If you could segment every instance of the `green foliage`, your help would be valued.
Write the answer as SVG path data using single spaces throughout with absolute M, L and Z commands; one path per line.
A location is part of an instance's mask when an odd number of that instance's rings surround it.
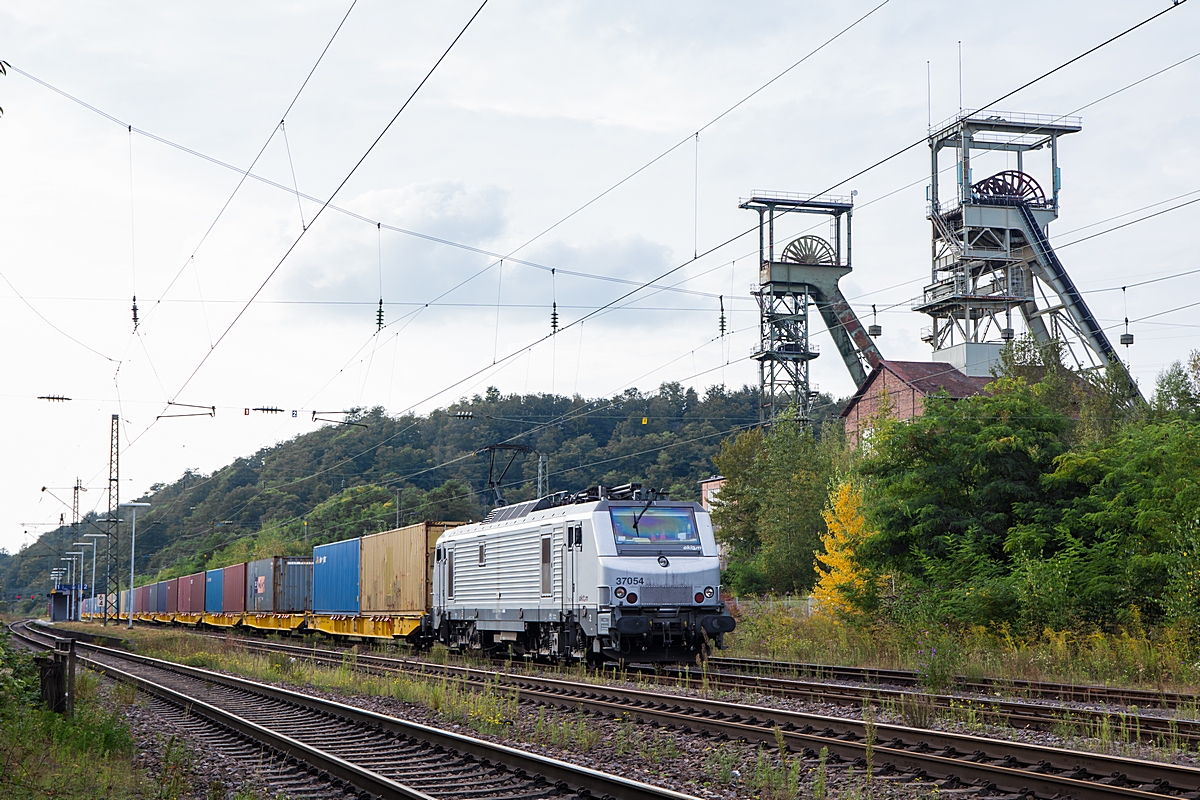
M 830 483 L 849 467 L 850 452 L 840 429 L 828 424 L 819 437 L 799 424 L 792 414 L 784 414 L 767 433 L 749 430 L 726 442 L 712 461 L 726 478 L 713 515 L 720 539 L 729 546 L 729 567 L 722 581 L 740 595 L 764 591 L 787 592 L 808 591 L 816 583 L 815 554 L 821 550 L 821 536 L 827 533 L 822 511 L 826 505 Z
M 1001 620 L 1011 618 L 1014 598 L 1009 578 L 1014 562 L 1010 531 L 1038 519 L 1044 497 L 1042 477 L 1052 471 L 1055 459 L 1066 450 L 1067 417 L 1050 409 L 1041 399 L 1041 387 L 1031 387 L 1022 379 L 1003 379 L 994 384 L 994 394 L 955 401 L 941 395 L 926 399 L 923 415 L 907 422 L 886 421 L 878 427 L 862 471 L 873 483 L 867 501 L 868 515 L 879 532 L 862 545 L 860 559 L 906 574 L 940 594 L 948 612 L 965 620 Z
M 631 389 L 613 398 L 593 400 L 555 395 L 503 395 L 494 389 L 424 415 L 389 416 L 382 408 L 355 411 L 349 419 L 364 426 L 325 426 L 236 460 L 209 475 L 190 470 L 173 483 L 157 484 L 145 499 L 154 505 L 138 517 L 138 581 L 146 583 L 258 557 L 304 553 L 315 544 L 384 530 L 428 519 L 477 520 L 489 509 L 487 458 L 474 455 L 485 445 L 509 441 L 530 445 L 549 457 L 549 490 L 577 490 L 595 484 L 616 485 L 632 481 L 667 490 L 680 499 L 698 499 L 698 481 L 712 474 L 712 458 L 728 431 L 756 422 L 757 389 L 713 387 L 703 394 L 670 382 L 650 394 Z M 46 573 L 75 539 L 69 526 L 51 531 L 13 557 L 0 560 L 0 586 L 16 595 L 44 585 Z M 512 503 L 534 497 L 537 457 L 518 457 L 505 478 L 504 497 Z M 118 552 L 117 574 L 128 575 L 128 552 Z M 100 532 L 94 513 L 83 522 L 85 532 Z
M 878 530 L 857 555 L 867 566 L 899 575 L 900 596 L 891 598 L 885 613 L 892 619 L 927 628 L 939 622 L 995 625 L 1026 634 L 1057 630 L 1169 624 L 1196 636 L 1200 605 L 1195 579 L 1200 576 L 1196 522 L 1200 517 L 1200 355 L 1163 371 L 1151 405 L 1136 404 L 1122 366 L 1081 377 L 1057 366 L 1057 351 L 1027 343 L 1007 350 L 990 394 L 954 401 L 944 397 L 928 398 L 921 417 L 908 421 L 885 420 L 877 428 L 860 469 L 867 482 L 867 515 Z

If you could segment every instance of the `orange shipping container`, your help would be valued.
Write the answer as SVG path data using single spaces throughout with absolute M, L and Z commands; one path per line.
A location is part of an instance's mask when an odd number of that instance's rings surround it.
M 466 523 L 454 522 L 425 522 L 361 538 L 361 614 L 423 614 L 429 609 L 432 598 L 432 574 L 435 543 L 444 531 Z

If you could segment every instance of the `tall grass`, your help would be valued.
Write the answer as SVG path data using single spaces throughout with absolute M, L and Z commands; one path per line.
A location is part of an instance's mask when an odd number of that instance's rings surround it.
M 1200 688 L 1200 647 L 1170 627 L 1151 631 L 1132 629 L 1115 632 L 1046 630 L 1036 637 L 1015 637 L 1008 630 L 979 627 L 957 630 L 926 622 L 897 625 L 846 622 L 826 613 L 807 616 L 803 609 L 761 605 L 751 602 L 735 607 L 739 627 L 726 637 L 727 655 L 827 665 L 909 669 L 917 671 L 931 690 L 949 688 L 956 676 L 1112 684 L 1182 691 Z

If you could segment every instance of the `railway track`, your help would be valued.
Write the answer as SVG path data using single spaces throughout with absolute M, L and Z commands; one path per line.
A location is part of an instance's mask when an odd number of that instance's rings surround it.
M 978 698 L 932 694 L 914 690 L 881 686 L 839 684 L 773 675 L 752 675 L 730 672 L 667 670 L 664 674 L 642 673 L 643 680 L 684 688 L 700 687 L 758 693 L 794 699 L 860 707 L 865 702 L 882 705 L 902 714 L 921 705 L 976 722 L 1042 731 L 1075 731 L 1084 736 L 1100 737 L 1102 733 L 1123 741 L 1180 749 L 1200 745 L 1200 720 L 1150 715 L 1134 710 L 1130 712 L 1030 703 L 996 697 Z M 245 646 L 261 649 L 273 647 L 255 639 L 241 639 Z M 426 663 L 413 659 L 397 659 L 401 663 L 411 665 Z M 305 653 L 313 652 L 308 648 L 300 648 Z M 370 653 L 359 658 L 372 658 Z
M 688 669 L 669 669 L 662 673 L 640 673 L 643 680 L 687 688 L 705 685 L 709 688 L 757 693 L 793 699 L 860 707 L 864 702 L 881 705 L 901 714 L 911 713 L 921 705 L 921 713 L 943 712 L 962 720 L 1041 731 L 1073 731 L 1085 737 L 1099 738 L 1105 736 L 1126 742 L 1139 743 L 1174 749 L 1200 746 L 1200 720 L 1147 714 L 1136 708 L 1116 712 L 1106 708 L 1068 707 L 1034 703 L 996 697 L 977 698 L 921 692 L 913 688 L 888 688 L 889 676 L 885 675 L 874 685 L 833 683 L 769 674 L 758 674 Z M 260 639 L 238 639 L 248 647 L 262 649 L 269 646 Z M 405 664 L 425 663 L 412 659 L 400 659 Z M 723 663 L 730 660 L 712 659 Z M 1090 687 L 1071 687 L 1080 690 Z
M 1064 702 L 1097 703 L 1127 707 L 1172 709 L 1182 706 L 1196 707 L 1196 695 L 1162 690 L 1134 689 L 1097 685 L 1075 684 L 1017 679 L 974 679 L 959 675 L 953 684 L 964 691 L 988 695 L 1034 698 Z M 738 670 L 751 674 L 789 678 L 813 678 L 819 680 L 839 680 L 914 688 L 920 685 L 918 673 L 908 670 L 850 667 L 739 658 L 715 657 L 709 659 L 708 664 L 718 669 Z
M 835 762 L 864 768 L 869 758 L 876 767 L 875 775 L 890 780 L 934 779 L 941 790 L 974 787 L 987 793 L 1084 800 L 1173 797 L 1200 800 L 1200 769 L 1190 767 L 947 732 L 766 708 L 696 697 L 583 683 L 574 681 L 359 653 L 264 642 L 240 642 L 251 650 L 279 652 L 320 665 L 340 667 L 348 663 L 355 669 L 373 674 L 405 674 L 458 679 L 484 687 L 516 687 L 522 702 L 628 719 L 688 735 L 706 736 L 720 741 L 732 739 L 771 746 L 780 738 L 787 748 L 811 760 L 824 748 Z
M 275 752 L 276 757 L 338 789 L 361 798 L 405 798 L 409 800 L 436 798 L 485 798 L 533 800 L 570 795 L 638 800 L 696 800 L 690 796 L 454 733 L 424 726 L 319 698 L 234 677 L 77 641 L 76 647 L 88 655 L 76 657 L 87 666 L 113 678 L 135 684 L 140 691 Z M 15 635 L 33 643 L 49 635 L 11 626 Z

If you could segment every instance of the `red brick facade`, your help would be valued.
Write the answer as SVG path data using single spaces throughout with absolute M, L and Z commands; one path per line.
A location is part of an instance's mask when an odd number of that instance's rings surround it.
M 913 362 L 883 361 L 868 377 L 863 385 L 848 402 L 841 415 L 845 421 L 845 430 L 851 443 L 858 444 L 860 430 L 868 426 L 879 413 L 885 397 L 892 409 L 891 417 L 902 420 L 911 420 L 922 413 L 924 398 L 943 390 L 956 399 L 981 393 L 991 378 L 969 377 L 942 362 Z

